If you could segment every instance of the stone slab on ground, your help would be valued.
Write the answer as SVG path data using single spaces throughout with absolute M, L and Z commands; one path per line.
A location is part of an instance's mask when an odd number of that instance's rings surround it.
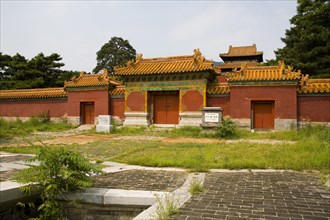
M 182 208 L 179 214 L 172 217 L 171 219 L 183 219 L 187 220 L 200 219 L 262 219 L 326 219 L 330 220 L 330 193 L 325 187 L 320 184 L 320 179 L 315 175 L 297 172 L 228 172 L 226 173 L 210 173 L 206 175 L 204 186 L 207 191 L 197 196 L 193 196 Z
M 186 181 L 187 173 L 183 172 L 169 171 L 162 171 L 140 170 L 129 170 L 125 171 L 100 175 L 95 177 L 96 182 L 94 187 L 110 188 L 115 189 L 138 190 L 161 191 L 172 191 L 178 188 Z
M 14 169 L 26 169 L 30 167 L 28 166 L 14 163 L 4 163 L 0 162 L 0 166 L 5 168 Z

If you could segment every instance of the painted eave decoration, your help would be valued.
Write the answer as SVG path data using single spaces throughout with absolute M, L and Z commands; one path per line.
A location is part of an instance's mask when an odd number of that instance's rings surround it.
M 105 68 L 103 71 L 103 73 L 97 74 L 87 74 L 83 72 L 81 72 L 79 77 L 74 77 L 69 81 L 65 81 L 64 86 L 66 88 L 85 87 L 107 86 L 111 85 L 116 86 L 121 84 L 113 77 L 109 76 L 108 72 Z
M 241 63 L 241 68 L 239 71 L 235 70 L 231 73 L 226 74 L 226 79 L 227 77 L 228 82 L 261 81 L 297 81 L 301 78 L 302 74 L 301 74 L 300 70 L 296 71 L 293 71 L 291 67 L 285 68 L 285 63 L 280 61 L 278 66 L 247 66 L 246 63 Z
M 230 93 L 230 89 L 228 84 L 226 83 L 219 83 L 217 84 L 212 84 L 207 87 L 207 94 L 212 95 L 223 95 L 228 94 Z
M 0 90 L 0 98 L 1 100 L 20 99 L 36 99 L 55 98 L 67 98 L 67 92 L 63 89 L 65 88 L 43 88 L 41 89 L 29 89 L 9 90 Z
M 210 60 L 206 60 L 202 54 L 199 49 L 195 49 L 193 55 L 182 56 L 178 56 L 155 58 L 142 58 L 142 54 L 138 54 L 135 60 L 129 61 L 125 67 L 115 67 L 115 75 L 121 76 L 138 75 L 164 74 L 179 73 L 208 71 L 214 73 L 213 66 L 213 62 Z
M 302 78 L 299 84 L 298 93 L 301 94 L 321 93 L 330 93 L 330 79 L 310 79 L 309 80 L 308 75 L 307 75 L 303 77 Z

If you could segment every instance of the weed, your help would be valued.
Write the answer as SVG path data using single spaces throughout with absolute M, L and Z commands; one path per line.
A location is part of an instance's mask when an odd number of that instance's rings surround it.
M 229 117 L 226 118 L 225 117 L 217 128 L 216 133 L 217 136 L 221 138 L 233 138 L 237 136 L 237 125 L 232 121 L 233 120 Z
M 57 199 L 62 196 L 67 192 L 75 192 L 84 189 L 93 185 L 93 180 L 91 176 L 96 173 L 100 173 L 102 171 L 89 163 L 88 159 L 84 158 L 77 154 L 69 150 L 62 148 L 51 148 L 44 146 L 35 157 L 28 160 L 29 161 L 39 161 L 40 165 L 36 166 L 32 166 L 29 168 L 21 171 L 15 175 L 15 179 L 18 183 L 27 184 L 20 187 L 21 191 L 27 194 L 31 194 L 31 192 L 41 191 L 42 204 L 37 209 L 40 214 L 39 219 L 62 219 L 63 215 L 61 209 L 60 204 Z M 22 203 L 18 203 L 23 207 Z
M 164 199 L 163 199 L 157 195 L 156 196 L 157 203 L 156 212 L 156 216 L 157 220 L 167 220 L 172 215 L 179 213 L 179 209 L 178 205 L 171 196 L 167 195 L 166 194 Z
M 193 195 L 196 195 L 201 193 L 205 191 L 205 190 L 201 182 L 197 181 L 196 181 L 192 183 L 189 188 L 189 192 Z

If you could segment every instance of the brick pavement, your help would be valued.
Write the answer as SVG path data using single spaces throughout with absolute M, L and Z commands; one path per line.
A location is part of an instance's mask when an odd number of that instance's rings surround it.
M 187 173 L 183 172 L 171 171 L 161 171 L 139 170 L 130 170 L 116 173 L 112 173 L 100 175 L 95 178 L 96 182 L 95 187 L 109 188 L 118 189 L 139 190 L 156 191 L 166 191 L 170 192 L 178 188 L 186 181 Z
M 170 219 L 184 220 L 211 219 L 273 219 L 279 220 L 292 219 L 330 219 L 330 193 L 325 187 L 321 186 L 319 177 L 311 174 L 293 172 L 235 172 L 229 173 L 210 173 L 206 175 L 204 186 L 207 191 L 197 196 L 193 196 L 181 209 L 180 214 L 174 216 Z

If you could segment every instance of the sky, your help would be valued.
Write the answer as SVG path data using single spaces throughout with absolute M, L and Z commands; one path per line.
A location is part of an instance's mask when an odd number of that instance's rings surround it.
M 285 30 L 290 28 L 290 20 L 296 13 L 297 2 L 293 0 L 260 1 L 182 1 L 150 1 L 97 1 L 87 0 L 83 1 L 55 0 L 50 1 L 8 0 L 0 0 L 1 14 L 0 51 L 4 54 L 14 55 L 18 53 L 30 59 L 42 52 L 47 56 L 53 53 L 57 53 L 63 58 L 62 62 L 66 65 L 61 69 L 91 72 L 96 65 L 96 52 L 114 36 L 128 40 L 138 53 L 142 53 L 144 58 L 188 55 L 192 55 L 195 48 L 199 48 L 205 58 L 215 61 L 221 61 L 218 53 L 226 53 L 230 45 L 241 46 L 256 44 L 258 51 L 264 51 L 264 60 L 275 58 L 274 50 L 284 47 L 281 37 L 285 37 Z

